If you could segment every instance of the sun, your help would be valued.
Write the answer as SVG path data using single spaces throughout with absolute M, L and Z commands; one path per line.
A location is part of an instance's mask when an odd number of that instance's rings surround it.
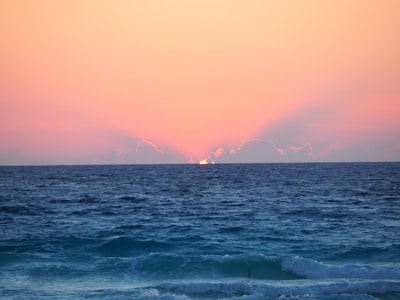
M 200 161 L 199 164 L 202 165 L 215 164 L 215 161 L 208 162 L 208 160 L 206 159 L 204 159 Z

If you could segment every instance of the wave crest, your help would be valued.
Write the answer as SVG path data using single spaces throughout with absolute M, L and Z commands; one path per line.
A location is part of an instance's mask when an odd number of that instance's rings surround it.
M 349 265 L 337 265 L 327 264 L 313 260 L 300 257 L 290 257 L 292 258 L 287 258 L 282 261 L 282 269 L 293 272 L 298 275 L 313 279 L 340 278 L 376 279 L 385 279 L 400 280 L 400 265 L 355 265 L 357 264 Z

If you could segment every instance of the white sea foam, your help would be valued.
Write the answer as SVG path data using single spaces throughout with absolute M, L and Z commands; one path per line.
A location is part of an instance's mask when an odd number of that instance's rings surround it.
M 193 297 L 208 298 L 212 296 L 216 298 L 220 298 L 247 297 L 251 298 L 266 297 L 278 297 L 283 298 L 287 297 L 308 298 L 316 296 L 331 295 L 358 294 L 379 294 L 391 292 L 400 292 L 400 281 L 382 280 L 373 281 L 369 280 L 328 280 L 322 281 L 298 280 L 288 283 L 256 280 L 258 281 L 216 282 L 184 282 L 166 283 L 159 286 L 159 289 L 171 293 Z
M 282 267 L 285 270 L 290 271 L 302 276 L 309 278 L 319 279 L 330 278 L 347 278 L 370 279 L 385 279 L 400 280 L 400 265 L 397 264 L 393 265 L 358 265 L 354 264 L 346 265 L 337 265 L 327 264 L 313 260 L 300 257 L 291 257 L 283 260 Z

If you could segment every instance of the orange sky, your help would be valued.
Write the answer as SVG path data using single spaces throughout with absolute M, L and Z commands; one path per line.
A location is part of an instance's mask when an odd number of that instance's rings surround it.
M 0 164 L 19 163 L 71 163 L 120 162 L 114 158 L 123 155 L 123 162 L 134 162 L 139 151 L 154 151 L 168 157 L 165 162 L 181 161 L 172 152 L 180 153 L 186 162 L 210 158 L 210 153 L 222 148 L 218 155 L 231 153 L 246 141 L 256 140 L 260 143 L 285 148 L 285 156 L 291 154 L 290 147 L 311 144 L 313 151 L 312 159 L 330 160 L 331 151 L 338 154 L 331 159 L 359 160 L 357 154 L 339 156 L 347 149 L 360 148 L 366 160 L 400 160 L 400 2 L 396 0 L 372 1 L 276 1 L 195 0 L 103 1 L 1 0 L 0 5 Z M 263 161 L 280 160 L 258 153 L 241 159 Z

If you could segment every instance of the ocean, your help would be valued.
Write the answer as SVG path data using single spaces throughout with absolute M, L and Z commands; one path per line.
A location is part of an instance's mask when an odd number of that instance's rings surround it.
M 144 165 L 52 166 L 0 166 L 0 299 L 296 299 L 319 300 L 348 299 L 353 300 L 400 299 L 400 163 L 319 163 L 287 164 Z

